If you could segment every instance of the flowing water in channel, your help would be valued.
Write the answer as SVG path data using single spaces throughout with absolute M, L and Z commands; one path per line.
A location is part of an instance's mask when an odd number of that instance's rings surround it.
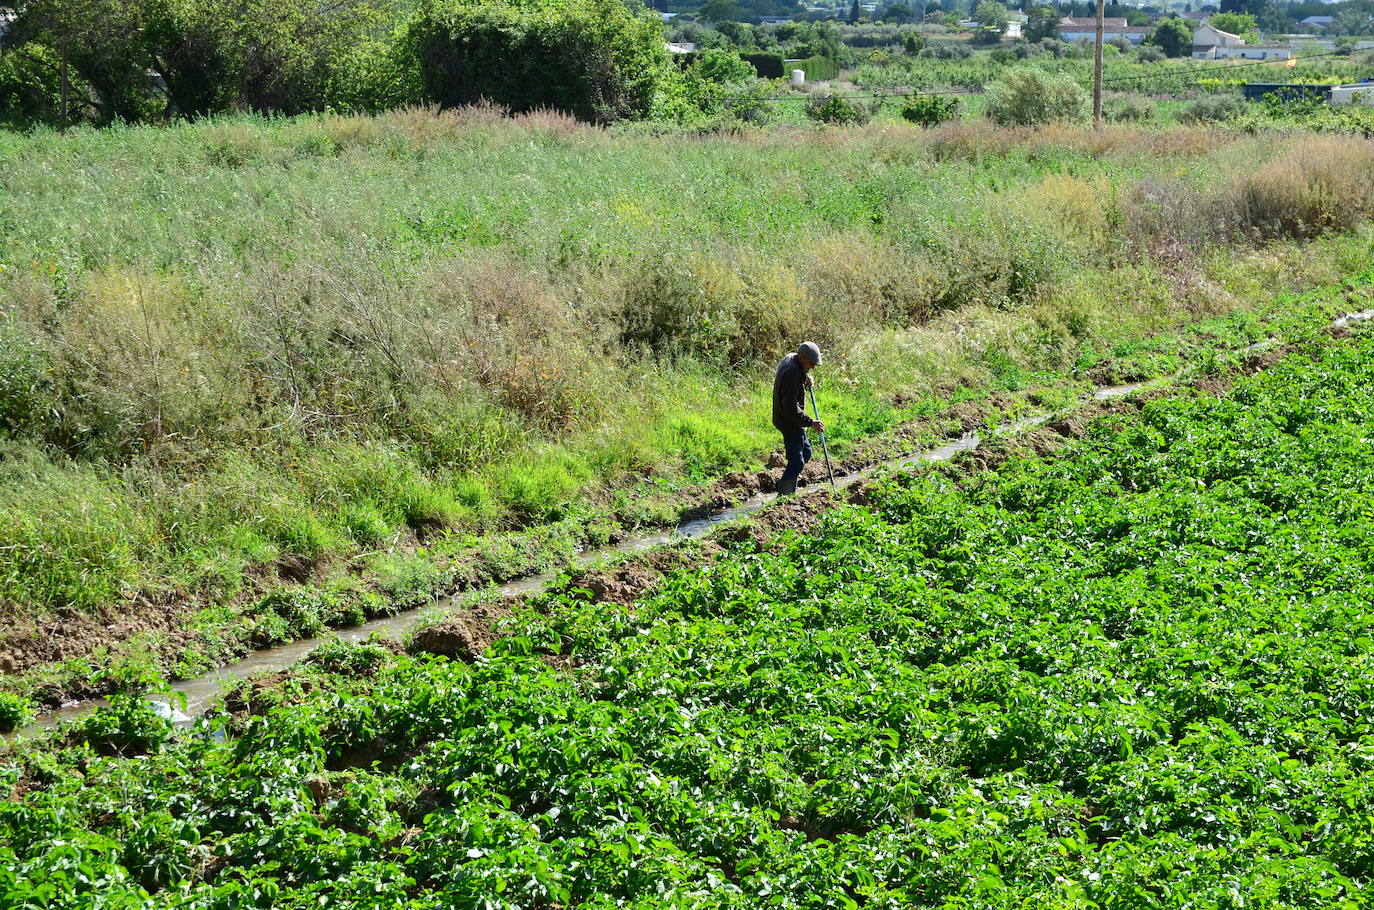
M 333 638 L 352 643 L 364 641 L 375 633 L 395 637 L 412 629 L 424 620 L 453 606 L 456 598 L 449 598 L 434 605 L 417 608 L 348 628 L 333 630 L 323 635 L 256 652 L 201 677 L 176 683 L 171 687 L 176 708 L 166 701 L 151 700 L 158 711 L 180 725 L 191 725 L 195 716 L 205 713 L 224 689 L 225 684 L 261 673 L 282 670 L 293 665 L 324 641 Z M 572 559 L 575 566 L 584 567 L 612 558 L 637 553 L 669 542 L 702 537 L 719 525 L 759 511 L 773 498 L 772 494 L 759 494 L 730 509 L 668 529 L 630 538 L 610 547 L 583 552 Z M 934 449 L 889 460 L 834 479 L 837 487 L 847 487 L 881 470 L 949 460 L 960 452 L 974 449 L 982 442 L 978 432 L 970 432 L 947 444 Z M 84 715 L 108 703 L 102 698 L 66 705 L 45 715 L 30 726 L 1 738 L 9 742 Z M 493 598 L 543 592 L 554 579 L 555 572 L 513 580 L 482 593 Z M 1050 415 L 1038 414 L 997 426 L 998 433 L 1013 433 L 1045 423 Z M 1126 396 L 1150 384 L 1141 383 L 1096 389 L 1094 400 L 1104 400 Z M 1374 318 L 1374 310 L 1342 319 Z

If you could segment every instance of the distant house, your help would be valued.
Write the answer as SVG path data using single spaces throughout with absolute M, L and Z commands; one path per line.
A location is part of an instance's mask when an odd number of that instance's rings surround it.
M 1204 24 L 1195 30 L 1193 36 L 1194 57 L 1197 57 L 1198 51 L 1221 46 L 1228 47 L 1245 45 L 1245 40 L 1240 36 L 1220 30 L 1208 24 Z
M 667 52 L 674 54 L 691 54 L 696 52 L 698 47 L 697 43 L 685 42 L 667 43 L 665 45 Z
M 1094 17 L 1066 17 L 1060 19 L 1061 31 L 1071 31 L 1095 30 L 1096 22 Z M 1126 28 L 1128 24 L 1126 17 L 1104 17 L 1103 23 L 1105 28 Z
M 1060 21 L 1060 39 L 1067 42 L 1096 41 L 1096 24 L 1094 18 L 1063 17 Z M 1129 26 L 1125 17 L 1104 17 L 1103 35 L 1105 42 L 1117 37 L 1126 37 L 1133 45 L 1141 44 L 1148 33 L 1148 28 L 1141 26 Z
M 1301 20 L 1298 24 L 1310 30 L 1323 30 L 1331 26 L 1334 20 L 1333 16 L 1317 16 L 1313 15 Z
M 1293 48 L 1288 45 L 1262 44 L 1250 45 L 1240 36 L 1225 32 L 1210 25 L 1205 24 L 1194 31 L 1192 54 L 1193 59 L 1222 59 L 1285 60 L 1293 58 Z
M 17 18 L 17 14 L 14 9 L 7 7 L 0 7 L 0 46 L 3 46 L 8 35 L 11 29 L 11 23 Z

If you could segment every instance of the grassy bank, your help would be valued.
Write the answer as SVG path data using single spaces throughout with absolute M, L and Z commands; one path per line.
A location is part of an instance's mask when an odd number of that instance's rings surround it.
M 472 552 L 508 569 L 551 561 L 571 547 L 673 517 L 684 489 L 738 469 L 756 469 L 777 443 L 766 419 L 767 380 L 777 356 L 803 336 L 830 350 L 822 394 L 839 447 L 947 405 L 955 387 L 1010 388 L 1071 378 L 1124 343 L 1214 314 L 1268 305 L 1287 291 L 1332 283 L 1369 267 L 1374 155 L 1366 141 L 1296 136 L 1262 140 L 1203 130 L 1001 130 L 975 123 L 930 132 L 890 126 L 845 132 L 799 130 L 715 137 L 625 135 L 578 126 L 554 114 L 506 120 L 487 110 L 402 112 L 378 118 L 215 121 L 183 126 L 0 137 L 0 587 L 7 643 L 78 615 L 129 615 L 150 604 L 177 607 L 169 626 L 132 632 L 175 642 L 178 631 L 258 624 L 246 640 L 263 644 L 463 580 L 433 565 Z M 85 676 L 119 656 L 100 651 L 62 671 Z M 214 651 L 184 654 L 183 673 L 224 658 Z M 338 593 L 300 605 L 295 590 Z

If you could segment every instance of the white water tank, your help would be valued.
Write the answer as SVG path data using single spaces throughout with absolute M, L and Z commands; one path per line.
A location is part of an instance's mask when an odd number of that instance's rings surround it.
M 791 72 L 791 76 L 790 81 L 792 85 L 802 85 L 805 81 L 804 71 L 800 69 L 793 69 Z
M 1330 101 L 1332 105 L 1360 104 L 1374 106 L 1374 84 L 1357 84 L 1332 87 Z

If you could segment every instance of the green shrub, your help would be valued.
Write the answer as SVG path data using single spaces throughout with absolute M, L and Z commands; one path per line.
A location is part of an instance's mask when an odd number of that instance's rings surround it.
M 945 41 L 929 45 L 919 52 L 919 57 L 940 60 L 960 60 L 970 58 L 973 52 L 970 46 L 961 42 Z
M 157 750 L 172 737 L 173 723 L 160 715 L 155 708 L 139 694 L 117 693 L 111 696 L 109 706 L 100 708 L 85 718 L 75 727 L 75 731 L 96 751 L 108 755 L 138 755 Z
M 1049 73 L 1036 69 L 1024 68 L 1011 70 L 988 89 L 985 110 L 987 116 L 999 125 L 1035 126 L 1058 121 L 1074 122 L 1082 120 L 1087 115 L 1088 95 L 1069 74 L 1063 73 Z
M 27 700 L 13 693 L 7 692 L 0 692 L 0 733 L 6 733 L 11 732 L 31 722 L 34 716 L 32 707 Z
M 670 65 L 658 15 L 636 15 L 618 0 L 504 0 L 482 4 L 459 0 L 431 0 L 421 7 L 410 27 L 409 42 L 420 63 L 421 78 L 428 98 L 446 107 L 492 102 L 520 112 L 543 108 L 568 112 L 581 119 L 600 123 L 644 116 L 651 108 L 656 86 Z
M 738 56 L 752 67 L 760 78 L 771 79 L 782 78 L 785 74 L 784 60 L 780 53 L 743 53 Z
M 1241 115 L 1245 110 L 1245 103 L 1238 95 L 1230 94 L 1202 95 L 1178 113 L 1178 119 L 1185 123 L 1209 123 L 1226 121 Z
M 912 95 L 906 99 L 900 113 L 905 120 L 927 127 L 932 127 L 953 119 L 958 116 L 959 103 L 957 98 L 945 96 L 929 95 Z
M 806 116 L 815 122 L 835 125 L 854 125 L 866 123 L 871 117 L 871 113 L 862 103 L 849 100 L 839 95 L 830 94 L 822 96 L 814 96 L 808 99 L 805 109 Z
M 839 63 L 834 57 L 814 56 L 811 57 L 786 62 L 785 65 L 788 70 L 799 69 L 803 70 L 806 80 L 812 82 L 839 78 Z
M 1104 105 L 1104 116 L 1110 121 L 1120 123 L 1137 123 L 1150 120 L 1154 117 L 1156 109 L 1155 104 L 1147 98 L 1141 95 L 1128 93 L 1109 98 Z
M 704 51 L 693 64 L 694 69 L 707 81 L 726 85 L 744 82 L 754 77 L 755 72 L 752 66 L 735 53 L 720 48 L 711 48 Z
M 25 129 L 40 123 L 56 123 L 60 115 L 59 55 L 47 47 L 36 42 L 26 45 L 23 54 L 0 52 L 0 128 Z
M 0 322 L 0 433 L 13 437 L 42 436 L 45 430 L 52 427 L 60 406 L 52 376 L 51 358 L 35 339 L 8 322 Z

